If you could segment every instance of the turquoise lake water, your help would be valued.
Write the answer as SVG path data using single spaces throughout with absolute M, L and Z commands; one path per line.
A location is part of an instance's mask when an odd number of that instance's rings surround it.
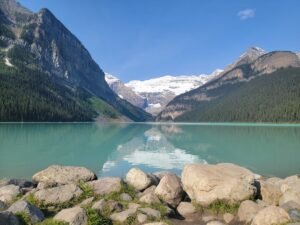
M 0 178 L 6 177 L 11 178 L 29 178 L 36 172 L 52 164 L 84 166 L 92 170 L 99 176 L 124 176 L 131 167 L 136 166 L 149 172 L 168 170 L 179 174 L 186 163 L 208 163 L 231 162 L 248 168 L 256 173 L 267 176 L 276 176 L 283 177 L 300 173 L 300 126 L 286 125 L 224 124 L 114 124 L 78 123 L 69 124 L 61 123 L 53 124 L 49 123 L 19 124 L 0 124 Z

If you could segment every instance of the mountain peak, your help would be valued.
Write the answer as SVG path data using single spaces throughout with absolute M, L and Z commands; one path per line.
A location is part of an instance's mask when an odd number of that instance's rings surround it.
M 246 50 L 246 52 L 240 57 L 245 57 L 247 56 L 251 58 L 256 58 L 266 53 L 267 52 L 263 49 L 259 47 L 258 47 L 254 46 L 256 47 L 251 47 Z
M 15 0 L 1 0 L 0 3 L 0 10 L 5 16 L 11 20 L 11 22 L 16 22 L 16 20 L 20 20 L 25 19 L 29 16 L 32 15 L 32 12 L 28 9 L 22 6 L 20 3 Z M 22 21 L 17 21 L 20 22 Z

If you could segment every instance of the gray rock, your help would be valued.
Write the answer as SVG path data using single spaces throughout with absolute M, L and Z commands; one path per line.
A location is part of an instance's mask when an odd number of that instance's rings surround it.
M 160 202 L 159 198 L 153 193 L 152 192 L 148 193 L 139 198 L 139 202 L 141 202 L 149 204 L 160 203 Z
M 132 197 L 128 194 L 127 193 L 123 193 L 120 195 L 120 199 L 123 201 L 132 201 Z
M 9 184 L 11 185 L 2 186 L 0 189 L 0 201 L 5 202 L 3 203 L 8 203 L 12 201 L 20 194 L 21 194 L 21 191 L 19 187 L 15 185 Z
M 18 213 L 23 212 L 27 214 L 30 218 L 33 224 L 34 223 L 39 222 L 45 219 L 44 215 L 41 210 L 33 205 L 32 205 L 26 201 L 22 200 L 20 200 L 11 205 L 7 210 L 9 212 L 11 212 L 15 214 Z
M 136 203 L 129 203 L 128 206 L 129 209 L 135 209 L 136 210 L 141 207 L 141 205 Z
M 21 225 L 21 224 L 18 219 L 13 213 L 9 212 L 0 212 L 0 224 L 3 225 Z
M 7 207 L 7 206 L 4 202 L 0 201 L 0 211 L 2 211 L 6 209 Z
M 87 184 L 91 186 L 95 194 L 101 195 L 105 195 L 114 192 L 119 192 L 121 189 L 121 179 L 116 177 L 105 177 L 107 178 L 102 178 L 98 180 L 88 182 Z
M 59 212 L 54 218 L 54 220 L 65 222 L 70 224 L 71 225 L 87 225 L 87 216 L 85 212 L 82 208 L 78 207 L 74 207 L 72 208 L 64 209 Z
M 180 203 L 177 208 L 177 212 L 180 213 L 178 214 L 185 218 L 190 216 L 194 214 L 195 212 L 196 214 L 196 209 L 192 203 L 188 202 L 180 202 Z
M 103 199 L 102 199 L 98 201 L 93 204 L 92 209 L 99 210 L 97 211 L 102 211 L 106 205 L 106 201 Z
M 218 200 L 226 201 L 230 203 L 238 203 L 244 199 L 248 199 L 254 196 L 256 192 L 256 189 L 254 185 L 254 181 L 255 175 L 248 170 L 242 167 L 233 164 L 227 163 L 222 163 L 217 165 L 197 164 L 189 164 L 185 166 L 182 175 L 182 180 L 183 188 L 186 192 L 190 198 L 192 200 L 204 206 L 207 206 L 214 202 Z
M 130 208 L 132 209 L 128 209 L 124 211 L 116 213 L 114 213 L 110 216 L 110 220 L 111 219 L 115 221 L 117 221 L 121 223 L 125 222 L 127 219 L 129 217 L 135 214 L 136 213 L 136 209 Z
M 153 185 L 151 185 L 151 186 L 145 189 L 141 194 L 141 196 L 142 196 L 149 193 L 154 193 L 155 190 L 157 186 Z
M 147 221 L 147 216 L 145 214 L 139 213 L 137 215 L 137 221 L 141 224 L 142 224 Z
M 147 174 L 141 170 L 137 168 L 133 168 L 129 170 L 129 171 L 126 175 L 126 179 L 125 179 L 128 184 L 132 186 L 136 189 L 140 191 L 145 189 L 151 185 L 152 181 L 148 174 Z
M 274 206 L 270 206 L 263 209 L 257 213 L 252 222 L 251 225 L 266 225 L 281 224 L 289 222 L 291 219 L 287 212 L 281 208 Z
M 155 217 L 153 218 L 160 219 L 161 217 L 161 216 L 160 212 L 154 209 L 150 208 L 139 208 L 138 210 L 143 213 L 150 217 Z
M 177 207 L 177 206 L 180 202 L 183 196 L 183 190 L 182 188 L 180 179 L 175 175 L 173 174 L 167 174 L 160 180 L 159 184 L 156 188 L 154 193 L 163 201 L 172 206 L 173 207 Z
M 44 187 L 48 187 L 73 183 L 77 183 L 81 181 L 85 182 L 88 181 L 94 180 L 97 178 L 95 174 L 91 171 L 86 168 L 82 167 L 65 166 L 53 165 L 33 175 L 32 180 L 37 183 L 43 183 Z
M 3 178 L 4 179 L 0 179 L 0 188 L 9 184 L 9 179 Z
M 300 205 L 297 203 L 293 201 L 288 201 L 290 202 L 287 202 L 284 204 L 280 206 L 282 208 L 287 211 L 291 209 L 296 209 L 300 210 Z
M 65 185 L 56 187 L 39 190 L 38 191 L 34 193 L 34 197 L 39 201 L 43 202 L 46 204 L 59 204 L 67 202 L 75 198 L 80 196 L 83 192 L 79 187 L 74 184 L 69 184 Z
M 257 213 L 265 207 L 261 205 L 249 200 L 246 200 L 241 203 L 239 208 L 238 211 L 238 219 L 241 221 L 248 223 L 250 223 Z
M 83 201 L 78 205 L 80 206 L 87 206 L 91 204 L 94 200 L 94 197 L 89 197 L 91 198 L 88 198 Z
M 123 206 L 119 203 L 116 201 L 112 200 L 108 200 L 106 204 L 108 208 L 110 211 L 110 212 L 117 211 L 121 211 L 123 208 Z
M 8 183 L 11 184 L 18 186 L 21 188 L 33 188 L 35 186 L 33 182 L 31 181 L 30 181 L 23 179 L 10 179 Z

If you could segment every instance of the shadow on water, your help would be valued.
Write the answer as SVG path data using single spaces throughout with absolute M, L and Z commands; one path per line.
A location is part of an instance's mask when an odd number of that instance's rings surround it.
M 207 163 L 230 162 L 244 166 L 262 175 L 288 176 L 300 172 L 300 127 L 250 126 L 177 125 L 173 124 L 167 125 L 133 124 L 112 124 L 81 123 L 77 124 L 0 124 L 0 177 L 29 178 L 36 172 L 52 164 L 84 166 L 92 170 L 100 176 L 123 176 L 131 167 L 136 166 L 150 172 L 162 170 L 170 170 L 179 174 L 186 163 Z

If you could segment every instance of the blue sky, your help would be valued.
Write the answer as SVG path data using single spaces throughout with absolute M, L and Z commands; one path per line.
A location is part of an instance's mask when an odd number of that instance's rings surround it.
M 294 0 L 225 0 L 125 0 L 19 0 L 20 3 L 35 12 L 42 8 L 48 8 L 76 35 L 89 51 L 95 60 L 104 71 L 116 75 L 124 81 L 135 79 L 147 79 L 168 74 L 172 75 L 210 73 L 217 68 L 223 68 L 234 60 L 250 46 L 259 46 L 269 51 L 276 50 L 285 50 L 300 51 L 300 31 L 299 27 L 300 19 L 300 0 Z

